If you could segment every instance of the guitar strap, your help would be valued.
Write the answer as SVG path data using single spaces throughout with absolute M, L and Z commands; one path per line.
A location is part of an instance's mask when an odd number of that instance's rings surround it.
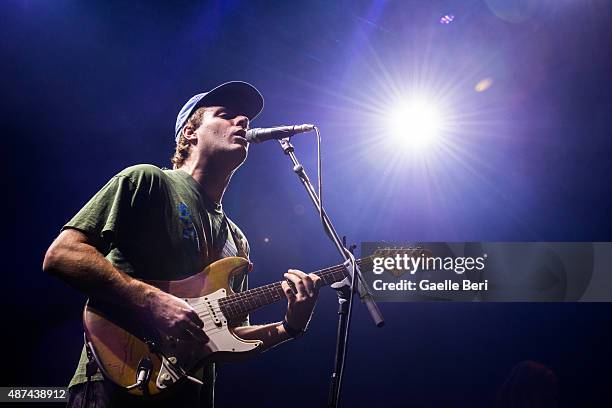
M 227 224 L 231 234 L 232 238 L 237 249 L 237 256 L 242 257 L 246 259 L 249 259 L 246 249 L 246 244 L 242 238 L 241 238 L 237 232 L 235 224 L 226 216 L 224 215 Z
M 98 367 L 97 363 L 93 357 L 93 353 L 92 352 L 88 342 L 86 340 L 85 345 L 88 362 L 86 365 L 86 371 L 87 381 L 90 382 L 93 375 L 95 375 L 98 370 Z
M 248 255 L 246 249 L 247 245 L 245 241 L 237 231 L 237 226 L 223 213 L 222 217 L 218 218 L 206 217 L 208 224 L 208 229 L 203 228 L 206 236 L 207 244 L 207 254 L 208 260 L 207 265 L 226 256 L 238 256 L 248 259 Z M 236 254 L 226 252 L 229 237 L 228 232 L 231 237 L 233 244 L 236 248 Z
M 88 361 L 86 365 L 86 375 L 87 379 L 82 397 L 81 398 L 81 408 L 84 406 L 87 406 L 89 397 L 89 388 L 91 381 L 91 379 L 99 370 L 97 363 L 94 358 L 88 341 L 84 332 L 85 349 Z

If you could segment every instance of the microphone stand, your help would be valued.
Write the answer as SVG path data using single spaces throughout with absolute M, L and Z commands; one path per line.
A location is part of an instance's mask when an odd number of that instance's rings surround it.
M 303 167 L 299 162 L 295 154 L 295 148 L 290 142 L 290 137 L 278 140 L 283 151 L 290 159 L 293 165 L 293 170 L 306 190 L 319 215 L 321 216 L 325 233 L 331 239 L 342 258 L 348 275 L 345 279 L 332 285 L 338 296 L 339 308 L 338 312 L 339 316 L 337 336 L 335 364 L 331 379 L 328 402 L 329 407 L 337 407 L 339 402 L 350 323 L 354 292 L 357 291 L 364 302 L 372 319 L 377 327 L 382 327 L 385 323 L 380 311 L 375 303 L 353 255 L 345 246 L 346 242 L 340 239 L 321 203 L 310 180 Z

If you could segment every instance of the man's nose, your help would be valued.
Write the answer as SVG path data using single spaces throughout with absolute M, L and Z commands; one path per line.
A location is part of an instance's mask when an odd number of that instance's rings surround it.
M 247 129 L 249 124 L 249 119 L 245 116 L 236 116 L 235 121 L 236 126 L 239 126 L 243 128 L 243 129 Z

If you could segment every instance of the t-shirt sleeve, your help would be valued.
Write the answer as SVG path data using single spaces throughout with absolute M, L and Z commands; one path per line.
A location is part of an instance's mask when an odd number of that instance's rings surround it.
M 70 228 L 80 230 L 93 238 L 101 252 L 106 255 L 110 250 L 112 245 L 121 235 L 127 223 L 136 203 L 136 189 L 129 177 L 121 174 L 115 176 L 85 204 L 82 208 L 69 222 L 65 224 L 62 230 Z
M 105 255 L 119 242 L 130 233 L 130 228 L 138 214 L 159 191 L 161 183 L 161 170 L 154 166 L 148 165 L 138 165 L 126 169 L 109 180 L 61 230 L 72 228 L 83 232 L 92 238 L 98 250 Z

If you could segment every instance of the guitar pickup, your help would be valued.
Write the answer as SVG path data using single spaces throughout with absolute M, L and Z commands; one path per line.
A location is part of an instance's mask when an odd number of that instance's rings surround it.
M 220 328 L 225 324 L 227 324 L 227 321 L 221 310 L 217 299 L 211 299 L 208 297 L 204 297 L 202 303 L 204 309 L 209 313 L 210 319 L 216 326 Z M 225 290 L 221 288 L 221 294 L 225 296 Z M 203 319 L 205 321 L 209 319 Z

